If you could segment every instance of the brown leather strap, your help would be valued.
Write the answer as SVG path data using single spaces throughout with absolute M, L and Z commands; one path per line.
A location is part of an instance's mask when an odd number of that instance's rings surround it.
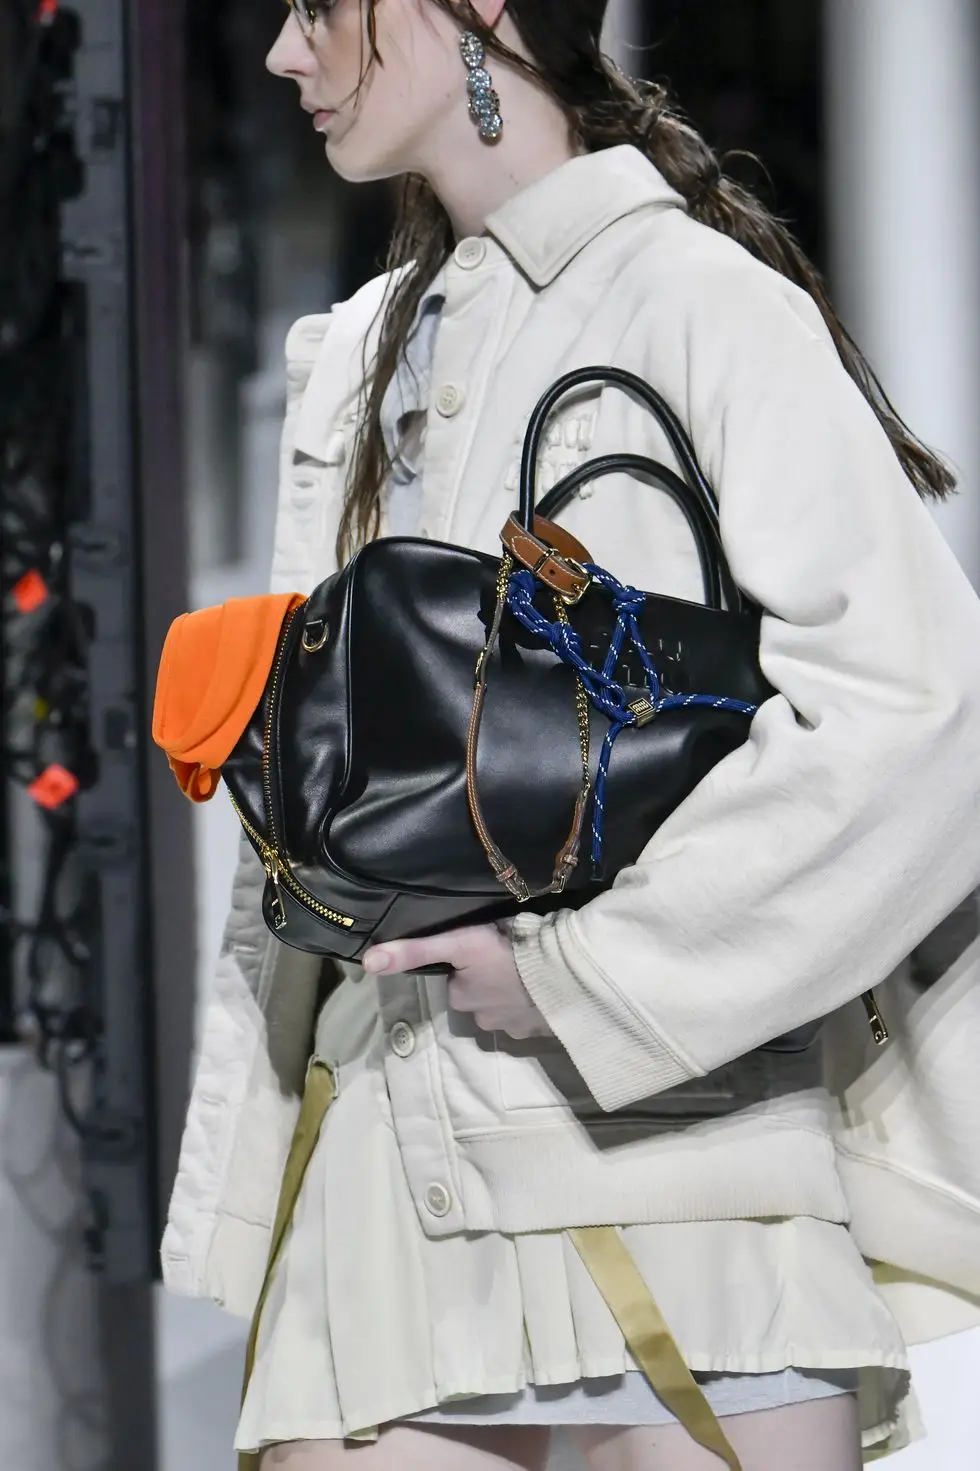
M 534 519 L 534 532 L 537 537 L 565 557 L 581 563 L 590 562 L 592 558 L 588 548 L 567 530 L 556 523 L 536 515 Z
M 572 602 L 578 601 L 592 581 L 583 566 L 592 559 L 585 546 L 564 529 L 540 517 L 535 517 L 535 534 L 530 534 L 512 514 L 501 531 L 501 539 L 506 551 L 519 563 L 565 599 Z
M 486 643 L 477 663 L 473 703 L 467 740 L 466 783 L 467 800 L 475 829 L 497 879 L 520 902 L 545 895 L 562 893 L 569 877 L 577 862 L 590 786 L 587 775 L 583 773 L 583 787 L 576 801 L 571 830 L 565 843 L 557 855 L 551 884 L 532 890 L 512 862 L 507 858 L 489 833 L 478 794 L 477 777 L 477 753 L 487 686 L 487 671 L 491 656 L 498 642 L 506 604 L 506 585 L 513 563 L 505 556 L 498 581 L 496 610 Z

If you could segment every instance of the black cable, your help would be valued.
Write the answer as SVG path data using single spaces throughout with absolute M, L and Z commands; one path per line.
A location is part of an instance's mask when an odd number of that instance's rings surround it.
M 3 0 L 17 56 L 10 72 L 13 82 L 0 133 L 0 589 L 2 604 L 0 648 L 3 778 L 0 796 L 0 924 L 4 931 L 0 965 L 0 1041 L 30 1040 L 41 1063 L 56 1074 L 66 1118 L 81 1135 L 87 1128 L 71 1082 L 89 1065 L 102 1024 L 90 1007 L 89 954 L 73 895 L 79 884 L 74 858 L 73 792 L 93 783 L 97 774 L 89 743 L 87 705 L 88 615 L 71 597 L 64 546 L 77 495 L 72 447 L 79 415 L 75 372 L 82 321 L 77 290 L 61 279 L 60 213 L 63 202 L 81 189 L 82 177 L 65 103 L 79 31 L 77 17 L 50 0 Z M 31 919 L 15 914 L 10 785 L 25 787 L 36 800 L 41 870 Z

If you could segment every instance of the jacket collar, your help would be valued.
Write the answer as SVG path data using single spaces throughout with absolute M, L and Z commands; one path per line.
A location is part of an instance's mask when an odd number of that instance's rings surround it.
M 519 193 L 486 220 L 486 231 L 501 245 L 536 288 L 549 285 L 588 244 L 617 220 L 648 207 L 684 207 L 683 197 L 672 188 L 650 160 L 633 145 L 623 145 L 573 158 Z
M 684 207 L 684 201 L 649 160 L 631 144 L 573 158 L 516 195 L 486 220 L 486 229 L 537 289 L 549 286 L 591 241 L 621 218 L 650 207 Z M 338 413 L 356 401 L 361 381 L 365 329 L 367 325 L 369 359 L 380 327 L 376 315 L 390 281 L 382 277 L 372 282 L 348 302 L 334 309 L 326 336 L 314 363 L 299 412 L 293 448 L 313 458 L 324 460 Z M 441 279 L 434 282 L 422 304 L 441 288 Z

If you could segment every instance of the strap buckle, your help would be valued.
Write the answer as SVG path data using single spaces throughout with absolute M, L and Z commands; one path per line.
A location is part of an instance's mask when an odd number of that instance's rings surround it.
M 572 573 L 578 584 L 573 590 L 562 590 L 546 579 L 542 579 L 554 594 L 567 606 L 576 606 L 591 586 L 593 579 L 581 562 L 563 555 L 552 549 L 548 549 L 530 569 L 533 575 L 538 576 L 541 568 L 547 563 L 557 564 Z

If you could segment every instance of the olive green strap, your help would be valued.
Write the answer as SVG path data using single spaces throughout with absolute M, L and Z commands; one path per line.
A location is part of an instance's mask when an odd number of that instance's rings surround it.
M 254 1366 L 260 1319 L 308 1167 L 314 1153 L 322 1124 L 328 1110 L 336 1095 L 334 1074 L 325 1062 L 314 1057 L 310 1064 L 299 1114 L 284 1170 L 272 1233 L 266 1268 L 253 1316 L 246 1348 L 242 1395 L 243 1404 Z M 238 1471 L 259 1471 L 260 1453 L 242 1452 L 238 1458 Z
M 657 1395 L 697 1442 L 720 1457 L 732 1471 L 741 1471 L 740 1463 L 702 1391 L 689 1370 L 664 1319 L 618 1231 L 613 1227 L 572 1228 L 568 1233 L 618 1325 L 631 1352 Z
M 665 1322 L 618 1232 L 612 1227 L 573 1228 L 568 1233 L 624 1335 L 628 1347 L 657 1394 L 697 1442 L 719 1455 L 733 1471 L 741 1471 L 740 1464 L 706 1399 L 690 1373 Z M 260 1319 L 310 1161 L 314 1153 L 324 1118 L 337 1093 L 334 1075 L 326 1063 L 314 1057 L 309 1067 L 302 1103 L 283 1174 L 266 1268 L 255 1308 L 246 1349 L 242 1393 L 244 1399 L 254 1366 Z M 238 1471 L 259 1471 L 260 1453 L 241 1452 L 238 1459 Z M 378 1431 L 371 1427 L 348 1439 L 375 1440 Z

